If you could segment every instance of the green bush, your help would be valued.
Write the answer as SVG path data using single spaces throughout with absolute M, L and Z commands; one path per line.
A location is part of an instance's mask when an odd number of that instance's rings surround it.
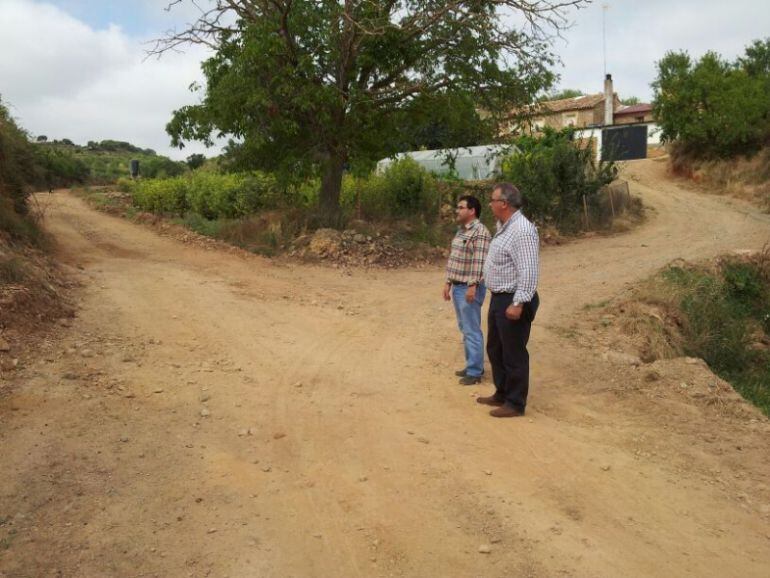
M 5 106 L 0 101 L 0 199 L 4 197 L 10 200 L 16 213 L 23 215 L 27 213 L 27 200 L 31 187 L 36 183 L 38 170 L 37 160 L 33 146 L 29 141 L 26 133 L 18 127 Z
M 547 129 L 543 138 L 523 137 L 515 142 L 520 152 L 507 157 L 502 163 L 502 179 L 513 183 L 525 193 L 526 211 L 529 217 L 539 222 L 551 222 L 566 231 L 580 229 L 583 213 L 583 198 L 596 211 L 599 205 L 599 191 L 616 177 L 617 171 L 612 162 L 596 162 L 592 149 L 573 141 L 573 133 L 569 129 L 559 132 Z
M 341 206 L 349 213 L 360 208 L 361 217 L 373 220 L 421 217 L 430 223 L 438 217 L 441 198 L 436 179 L 412 159 L 406 158 L 393 163 L 381 174 L 374 173 L 367 178 L 356 178 L 350 175 L 344 176 L 341 197 Z
M 85 183 L 90 175 L 90 169 L 83 161 L 72 154 L 69 150 L 52 148 L 45 146 L 35 146 L 37 169 L 35 185 L 40 188 L 53 188 L 62 187 Z
M 725 259 L 715 268 L 671 266 L 663 272 L 663 279 L 673 288 L 680 314 L 680 327 L 684 340 L 686 354 L 703 358 L 716 373 L 733 384 L 742 395 L 770 414 L 770 350 L 754 347 L 758 335 L 770 336 L 770 251 L 747 259 L 733 257 Z

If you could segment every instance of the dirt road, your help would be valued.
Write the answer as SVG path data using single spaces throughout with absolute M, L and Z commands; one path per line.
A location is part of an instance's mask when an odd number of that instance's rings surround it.
M 674 258 L 706 258 L 726 250 L 759 248 L 770 239 L 770 218 L 743 204 L 684 190 L 665 179 L 663 164 L 645 160 L 627 167 L 633 189 L 653 210 L 646 225 L 620 237 L 591 239 L 543 250 L 542 307 L 532 338 L 533 382 L 527 418 L 495 421 L 472 397 L 490 391 L 490 382 L 471 388 L 457 385 L 452 371 L 461 365 L 461 346 L 451 307 L 439 298 L 443 271 L 342 271 L 306 266 L 281 266 L 258 257 L 182 244 L 137 225 L 95 212 L 69 194 L 45 196 L 48 228 L 83 285 L 77 317 L 48 341 L 35 359 L 25 359 L 0 398 L 0 576 L 173 576 L 593 576 L 767 576 L 770 565 L 770 424 L 751 408 L 708 405 L 683 396 L 667 376 L 683 369 L 683 361 L 655 363 L 664 378 L 647 385 L 644 369 L 607 361 L 601 354 L 611 343 L 582 347 L 563 329 L 585 314 L 584 306 L 613 296 Z

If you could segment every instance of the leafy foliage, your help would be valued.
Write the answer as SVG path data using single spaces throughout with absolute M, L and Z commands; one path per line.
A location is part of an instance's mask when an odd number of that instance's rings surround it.
M 399 152 L 456 148 L 474 146 L 492 141 L 494 137 L 494 128 L 489 118 L 482 118 L 476 108 L 476 100 L 471 94 L 443 94 L 418 96 L 408 107 L 399 121 L 400 127 L 398 131 L 399 143 L 393 147 Z
M 0 235 L 8 236 L 12 239 L 40 245 L 44 242 L 44 236 L 29 213 L 27 201 L 31 190 L 43 183 L 46 175 L 37 150 L 29 140 L 27 133 L 18 126 L 4 105 L 0 101 Z
M 756 42 L 747 48 L 744 56 L 731 63 L 714 52 L 708 52 L 697 61 L 693 61 L 686 52 L 669 52 L 658 64 L 658 76 L 654 83 L 654 112 L 662 129 L 662 139 L 669 141 L 676 141 L 682 153 L 695 157 L 727 157 L 758 150 L 770 137 L 770 39 Z
M 204 43 L 216 51 L 202 66 L 206 81 L 202 103 L 179 108 L 166 128 L 176 146 L 190 140 L 210 141 L 217 136 L 232 136 L 229 152 L 239 168 L 255 168 L 284 175 L 321 175 L 321 209 L 330 215 L 339 212 L 339 195 L 344 168 L 370 167 L 374 161 L 397 152 L 400 146 L 416 141 L 433 144 L 463 138 L 476 114 L 465 120 L 430 107 L 432 97 L 455 101 L 475 94 L 475 104 L 492 121 L 502 118 L 511 108 L 531 102 L 533 96 L 551 85 L 554 75 L 547 69 L 554 60 L 548 49 L 549 30 L 560 30 L 565 24 L 563 9 L 585 3 L 581 0 L 535 3 L 506 0 L 457 1 L 413 0 L 292 1 L 252 2 L 240 0 L 217 4 L 188 29 L 160 40 L 154 52 L 158 54 L 184 43 Z M 398 130 L 405 126 L 423 127 L 404 141 Z
M 27 214 L 27 201 L 30 186 L 34 183 L 37 177 L 37 171 L 35 150 L 29 142 L 27 135 L 23 130 L 18 127 L 5 106 L 0 101 L 0 198 L 10 203 L 12 210 L 19 214 Z
M 548 96 L 548 100 L 558 100 L 578 97 L 584 95 L 583 91 L 575 89 L 570 89 L 568 88 L 553 92 Z
M 770 337 L 770 254 L 766 251 L 750 258 L 729 257 L 721 261 L 716 268 L 689 266 L 671 266 L 662 273 L 663 279 L 673 288 L 681 314 L 681 327 L 685 340 L 685 353 L 703 358 L 715 372 L 732 383 L 741 394 L 761 408 L 765 413 L 770 414 L 770 350 L 755 346 L 759 336 Z
M 198 171 L 178 177 L 161 179 L 141 179 L 136 181 L 122 180 L 120 185 L 132 193 L 134 205 L 143 210 L 158 213 L 172 213 L 182 216 L 191 211 L 206 219 L 231 218 L 244 217 L 265 209 L 270 209 L 291 204 L 293 200 L 301 199 L 301 191 L 297 189 L 287 189 L 280 187 L 274 177 L 259 172 L 220 174 L 202 171 Z
M 40 187 L 63 187 L 87 182 L 91 174 L 91 170 L 87 164 L 68 150 L 45 147 L 35 147 L 38 169 L 38 175 L 35 184 Z
M 373 173 L 367 178 L 346 177 L 343 182 L 342 205 L 346 212 L 371 220 L 394 219 L 416 217 L 431 222 L 436 219 L 439 213 L 441 198 L 436 179 L 412 159 L 406 158 L 390 164 L 382 174 Z
M 105 140 L 100 141 L 88 141 L 86 148 L 91 151 L 104 152 L 115 152 L 142 153 L 148 155 L 154 155 L 157 153 L 152 149 L 143 149 L 125 141 Z M 69 145 L 73 144 L 70 140 Z
M 206 159 L 205 155 L 199 153 L 195 153 L 187 157 L 185 162 L 190 169 L 194 170 L 200 167 L 205 163 Z
M 616 177 L 617 170 L 613 162 L 597 162 L 591 148 L 573 140 L 573 132 L 569 129 L 558 131 L 546 127 L 542 139 L 524 135 L 514 142 L 521 152 L 510 156 L 502 163 L 502 178 L 515 184 L 525 195 L 527 213 L 537 221 L 554 223 L 564 230 L 579 230 L 584 198 L 591 207 L 598 204 L 599 191 Z
M 37 144 L 41 154 L 49 158 L 51 163 L 58 166 L 68 175 L 75 175 L 79 177 L 67 182 L 59 182 L 58 187 L 66 184 L 88 182 L 94 184 L 108 184 L 116 182 L 119 178 L 129 175 L 129 164 L 131 160 L 138 160 L 140 164 L 140 175 L 149 178 L 163 178 L 182 174 L 189 169 L 184 162 L 173 161 L 167 157 L 157 154 L 151 149 L 143 149 L 123 141 L 105 140 L 99 142 L 89 141 L 85 147 L 72 143 L 63 145 L 63 140 Z M 79 166 L 73 167 L 74 162 Z M 69 159 L 66 163 L 63 159 Z

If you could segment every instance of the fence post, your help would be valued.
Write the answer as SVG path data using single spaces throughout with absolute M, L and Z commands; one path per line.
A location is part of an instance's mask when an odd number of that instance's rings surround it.
M 615 213 L 613 197 L 613 192 L 612 187 L 611 185 L 607 187 L 611 210 L 613 221 L 615 218 Z

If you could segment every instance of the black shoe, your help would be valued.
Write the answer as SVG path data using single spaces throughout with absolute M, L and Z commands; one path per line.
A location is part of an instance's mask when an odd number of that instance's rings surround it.
M 462 370 L 455 371 L 455 375 L 459 377 L 466 377 L 467 373 L 466 369 L 462 369 Z
M 481 376 L 470 376 L 466 375 L 466 376 L 460 379 L 459 382 L 462 385 L 473 385 L 477 384 L 481 382 Z

